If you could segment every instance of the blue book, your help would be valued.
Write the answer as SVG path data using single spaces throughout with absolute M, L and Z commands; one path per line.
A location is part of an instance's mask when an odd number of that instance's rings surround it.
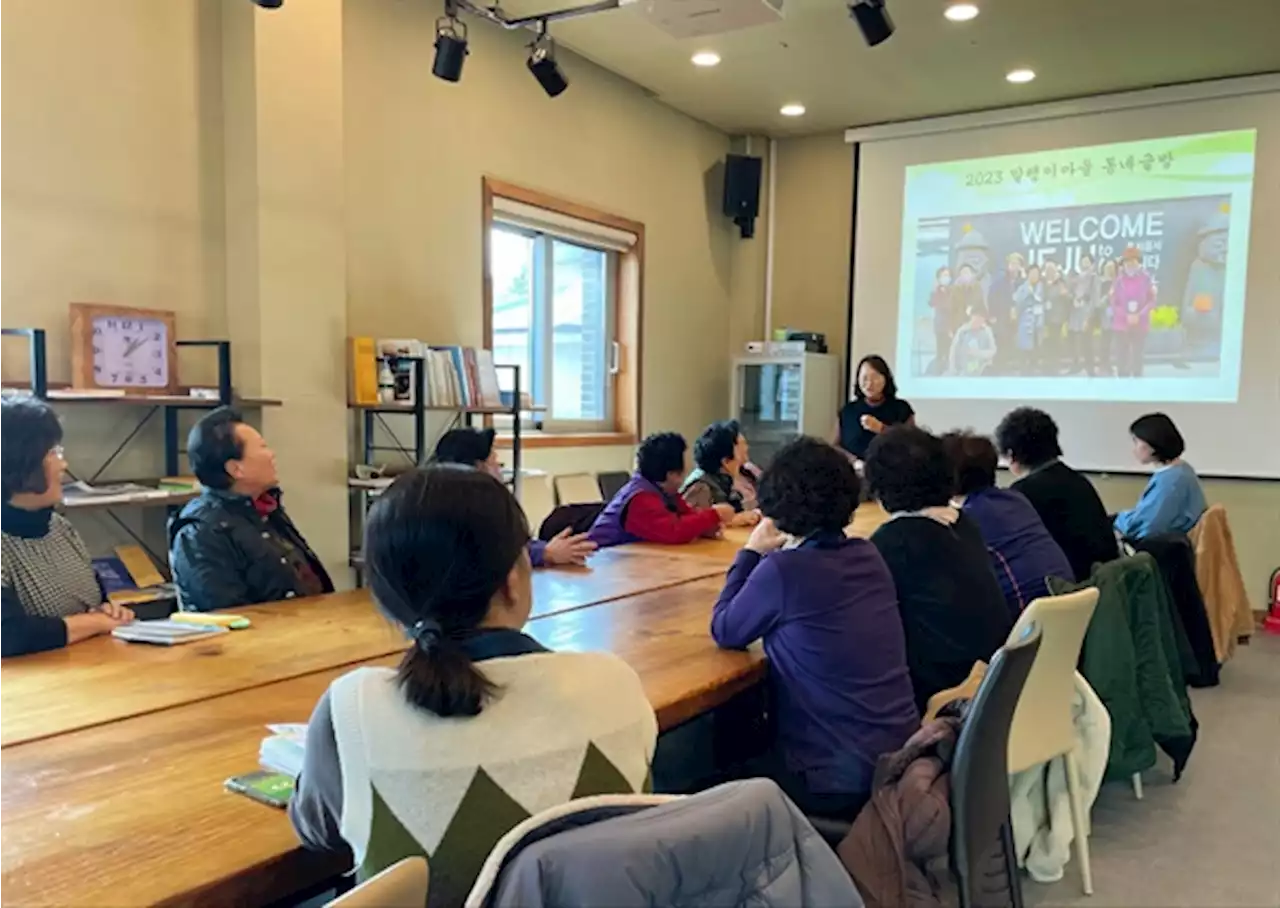
M 472 407 L 472 402 L 463 353 L 461 346 L 450 346 L 445 348 L 451 356 L 457 380 L 457 385 L 459 392 L 459 402 L 462 407 Z
M 132 591 L 138 588 L 136 583 L 120 558 L 115 556 L 109 556 L 92 559 L 92 565 L 107 595 L 118 592 Z

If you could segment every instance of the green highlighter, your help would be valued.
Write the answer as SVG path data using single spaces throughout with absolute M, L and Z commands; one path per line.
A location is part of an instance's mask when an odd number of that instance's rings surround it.
M 281 809 L 286 808 L 294 791 L 294 780 L 291 776 L 281 773 L 266 771 L 258 771 L 232 777 L 224 783 L 227 790 L 244 795 L 258 802 Z

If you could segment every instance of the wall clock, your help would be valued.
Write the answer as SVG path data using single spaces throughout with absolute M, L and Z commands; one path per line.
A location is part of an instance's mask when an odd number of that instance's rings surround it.
M 74 303 L 70 305 L 72 352 L 72 383 L 75 388 L 117 389 L 136 392 L 177 393 L 175 313 L 167 311 L 101 304 Z

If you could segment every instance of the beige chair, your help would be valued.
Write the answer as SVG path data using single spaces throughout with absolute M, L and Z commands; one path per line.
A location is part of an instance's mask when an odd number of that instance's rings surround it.
M 550 476 L 545 473 L 526 473 L 522 476 L 520 501 L 529 523 L 531 532 L 536 538 L 540 525 L 555 508 L 556 504 Z
M 1041 645 L 1018 702 L 1009 736 L 1008 770 L 1011 775 L 1059 757 L 1064 757 L 1074 837 L 1084 893 L 1093 894 L 1088 844 L 1089 822 L 1082 800 L 1078 766 L 1075 753 L 1075 732 L 1072 716 L 1075 672 L 1084 638 L 1099 597 L 1098 589 L 1089 588 L 1062 596 L 1041 598 L 1034 601 L 1023 611 L 1008 638 L 1010 643 L 1019 640 L 1028 626 L 1040 626 L 1042 635 Z
M 599 502 L 603 501 L 596 476 L 590 473 L 562 474 L 555 477 L 554 482 L 557 501 L 557 505 L 575 504 Z
M 411 857 L 404 859 L 380 872 L 345 894 L 327 904 L 327 908 L 424 908 L 427 898 L 429 879 L 428 863 L 424 857 Z

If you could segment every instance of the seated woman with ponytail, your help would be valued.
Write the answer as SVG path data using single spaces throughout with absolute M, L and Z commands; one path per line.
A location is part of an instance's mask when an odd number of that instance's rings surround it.
M 634 671 L 617 657 L 603 653 L 552 653 L 521 631 L 532 610 L 527 522 L 519 505 L 498 479 L 469 467 L 442 465 L 414 471 L 398 478 L 373 506 L 366 524 L 364 547 L 370 588 L 379 606 L 412 640 L 398 668 L 360 667 L 333 682 L 315 709 L 308 727 L 304 767 L 288 812 L 301 841 L 308 848 L 347 855 L 363 880 L 408 855 L 426 855 L 431 871 L 430 905 L 461 904 L 490 850 L 500 837 L 531 814 L 581 796 L 642 790 L 656 744 L 656 719 Z

